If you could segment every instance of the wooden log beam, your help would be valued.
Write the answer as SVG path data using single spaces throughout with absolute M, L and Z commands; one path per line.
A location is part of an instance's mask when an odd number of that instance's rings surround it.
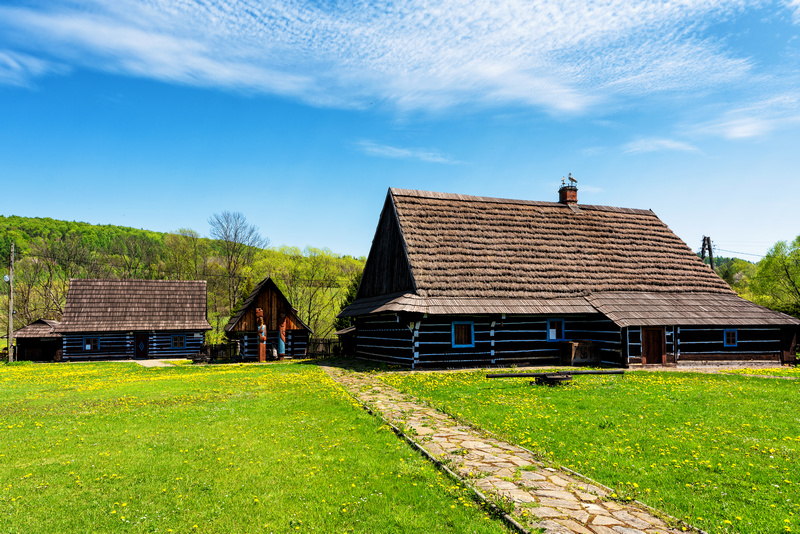
M 615 369 L 611 370 L 585 370 L 563 371 L 532 373 L 505 373 L 487 374 L 485 378 L 539 378 L 556 375 L 562 375 L 566 376 L 577 375 L 621 375 L 625 373 L 625 370 L 621 369 Z

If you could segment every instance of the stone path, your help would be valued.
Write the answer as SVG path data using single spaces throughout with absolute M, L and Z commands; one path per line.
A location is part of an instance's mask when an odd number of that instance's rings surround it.
M 156 367 L 173 367 L 173 365 L 167 361 L 161 360 L 127 360 L 128 362 L 132 361 L 144 367 L 149 367 L 147 368 Z
M 681 528 L 670 528 L 667 523 L 649 510 L 634 503 L 623 504 L 607 499 L 610 490 L 539 462 L 527 450 L 482 434 L 471 428 L 461 425 L 449 416 L 385 384 L 370 374 L 322 363 L 323 369 L 353 395 L 400 429 L 430 455 L 442 462 L 477 490 L 513 505 L 513 519 L 529 528 L 539 528 L 548 534 L 674 534 L 686 532 Z

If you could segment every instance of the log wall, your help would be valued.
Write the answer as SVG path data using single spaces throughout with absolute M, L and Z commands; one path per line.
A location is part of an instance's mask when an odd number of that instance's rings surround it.
M 389 314 L 385 315 L 365 316 L 356 318 L 356 331 L 355 354 L 356 358 L 412 367 L 414 360 L 413 331 L 409 326 L 409 320 L 401 322 L 400 316 L 396 314 Z
M 560 365 L 565 347 L 565 343 L 547 340 L 547 317 L 518 315 L 510 316 L 466 316 L 462 315 L 413 317 L 393 314 L 356 319 L 356 357 L 364 359 L 408 366 L 412 368 L 439 367 L 464 367 L 489 365 L 533 364 Z M 586 342 L 594 348 L 593 362 L 622 363 L 620 329 L 612 322 L 599 314 L 588 316 L 558 317 L 564 321 L 564 340 Z M 453 322 L 469 322 L 473 324 L 474 346 L 453 346 L 452 331 Z
M 667 361 L 728 360 L 777 360 L 781 358 L 782 346 L 782 332 L 780 327 L 687 326 L 665 326 Z M 628 359 L 629 363 L 640 363 L 642 354 L 640 327 L 629 327 L 625 336 Z M 724 337 L 725 330 L 737 330 L 737 342 L 735 346 L 725 346 Z
M 99 360 L 134 359 L 134 333 L 122 332 L 90 333 L 64 333 L 62 341 L 62 358 L 66 360 Z M 189 357 L 198 353 L 204 340 L 204 335 L 202 331 L 173 331 L 169 332 L 148 332 L 148 359 Z M 98 349 L 94 351 L 84 351 L 84 338 L 98 338 Z M 172 348 L 172 335 L 180 335 L 185 336 L 185 343 L 183 348 Z

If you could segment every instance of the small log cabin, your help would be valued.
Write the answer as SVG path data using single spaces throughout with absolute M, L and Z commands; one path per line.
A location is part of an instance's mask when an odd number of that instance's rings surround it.
M 198 354 L 204 341 L 204 332 L 211 329 L 206 316 L 206 281 L 72 279 L 70 283 L 62 320 L 54 329 L 62 335 L 62 359 L 67 360 L 150 359 L 190 357 Z
M 240 355 L 243 360 L 259 360 L 256 309 L 262 309 L 266 333 L 269 359 L 273 347 L 278 352 L 278 342 L 281 326 L 283 326 L 285 338 L 284 342 L 285 354 L 278 356 L 286 358 L 304 357 L 307 353 L 310 334 L 314 333 L 299 317 L 296 310 L 269 276 L 260 282 L 253 290 L 236 313 L 230 319 L 224 329 L 229 339 L 240 341 Z
M 577 204 L 577 187 L 565 184 L 559 191 L 559 202 L 513 200 L 397 189 L 389 189 L 355 301 L 339 314 L 355 318 L 355 357 L 416 368 L 489 365 L 606 363 L 615 365 L 660 364 L 691 360 L 732 360 L 747 359 L 793 361 L 799 320 L 743 300 L 650 210 Z
M 16 359 L 20 361 L 55 361 L 60 359 L 62 346 L 62 335 L 53 330 L 60 322 L 47 319 L 40 319 L 14 332 L 14 338 L 16 342 Z

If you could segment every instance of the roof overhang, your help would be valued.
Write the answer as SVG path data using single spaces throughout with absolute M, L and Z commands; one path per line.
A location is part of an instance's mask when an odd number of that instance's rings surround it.
M 379 297 L 357 300 L 340 313 L 339 317 L 370 315 L 383 313 L 402 312 L 443 315 L 478 314 L 532 314 L 557 315 L 597 313 L 596 309 L 583 297 L 544 299 L 514 298 L 468 298 L 422 297 L 412 293 L 400 293 Z
M 340 313 L 338 317 L 349 317 L 401 312 L 440 315 L 521 314 L 530 315 L 546 315 L 603 314 L 620 327 L 681 325 L 734 326 L 800 326 L 800 319 L 760 306 L 744 299 L 733 293 L 645 292 L 629 291 L 625 292 L 604 292 L 578 297 L 543 299 L 521 298 L 458 298 L 424 297 L 411 293 L 399 293 L 355 301 Z
M 586 300 L 599 311 L 621 327 L 641 326 L 690 325 L 721 326 L 781 326 L 800 325 L 800 320 L 790 316 L 758 305 L 744 299 L 733 293 L 643 292 L 602 292 L 589 295 Z

